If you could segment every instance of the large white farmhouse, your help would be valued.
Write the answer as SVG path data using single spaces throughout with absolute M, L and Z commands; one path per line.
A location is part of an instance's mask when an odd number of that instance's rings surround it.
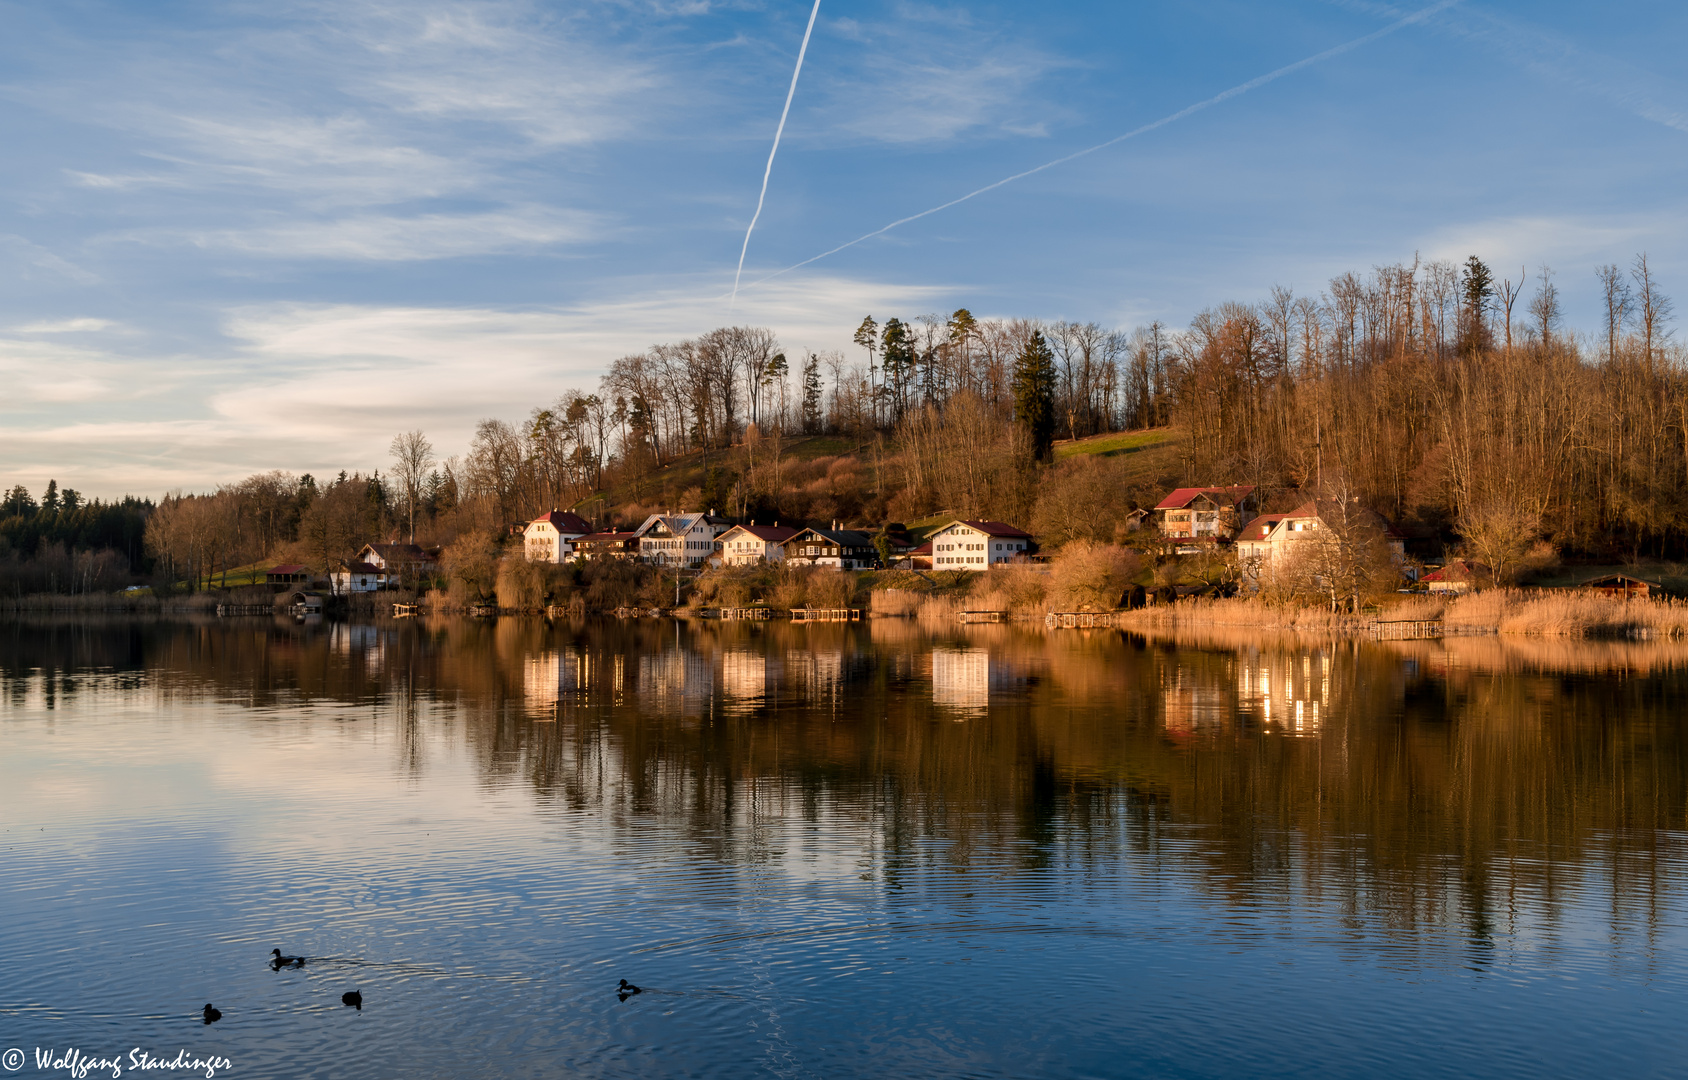
M 531 521 L 523 530 L 525 556 L 530 561 L 561 563 L 573 556 L 572 541 L 595 531 L 591 525 L 574 513 L 554 510 Z
M 678 514 L 653 514 L 635 531 L 641 561 L 663 565 L 694 567 L 702 565 L 716 551 L 716 538 L 732 526 L 729 522 L 712 514 L 682 512 Z
M 765 562 L 781 562 L 785 556 L 785 543 L 800 533 L 801 529 L 778 526 L 758 526 L 753 523 L 749 525 L 736 525 L 720 535 L 716 543 L 722 565 L 732 566 L 753 565 Z
M 1033 543 L 1033 536 L 1001 521 L 955 521 L 931 536 L 932 570 L 957 569 L 982 570 L 992 565 L 1026 557 Z

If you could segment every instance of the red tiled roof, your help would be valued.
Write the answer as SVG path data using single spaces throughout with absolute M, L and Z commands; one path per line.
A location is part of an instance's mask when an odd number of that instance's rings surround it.
M 1154 510 L 1182 509 L 1199 495 L 1218 495 L 1223 496 L 1233 502 L 1239 501 L 1254 492 L 1255 488 L 1251 485 L 1236 485 L 1227 487 L 1199 487 L 1177 488 L 1157 505 Z
M 594 532 L 594 527 L 582 518 L 572 512 L 562 511 L 552 511 L 534 519 L 529 524 L 544 522 L 550 523 L 559 533 L 585 535 Z
M 1263 538 L 1270 533 L 1272 527 L 1291 515 L 1279 513 L 1275 514 L 1260 515 L 1247 524 L 1239 535 L 1239 539 L 1243 540 Z M 1256 536 L 1257 526 L 1259 531 Z
M 958 522 L 987 535 L 995 537 L 1025 539 L 1032 540 L 1032 535 L 1003 522 L 987 520 L 962 520 Z
M 1418 579 L 1422 582 L 1468 581 L 1480 576 L 1485 576 L 1490 573 L 1489 568 L 1483 564 L 1461 559 L 1454 559 L 1436 571 L 1431 572 Z
M 909 555 L 918 556 L 924 555 L 929 557 L 933 552 L 933 546 L 930 540 L 909 551 Z

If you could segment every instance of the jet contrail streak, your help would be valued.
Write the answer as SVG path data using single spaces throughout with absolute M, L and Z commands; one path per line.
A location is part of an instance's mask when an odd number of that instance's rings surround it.
M 1415 24 L 1461 2 L 1461 0 L 1441 0 L 1431 6 L 1404 17 L 1378 30 L 1270 72 L 1147 124 L 1105 141 L 1004 178 L 939 205 L 892 222 L 878 229 L 748 284 L 745 288 L 750 288 L 825 258 L 911 222 L 939 212 L 1006 185 L 1163 127 L 1188 116 L 1260 87 L 1302 69 L 1368 44 L 1409 25 Z M 739 288 L 735 277 L 734 298 Z
M 749 241 L 762 209 L 773 163 L 797 84 L 807 47 L 818 12 L 821 0 L 815 0 L 805 32 L 788 92 L 767 162 L 756 209 L 747 230 L 737 267 L 731 301 L 735 302 Z

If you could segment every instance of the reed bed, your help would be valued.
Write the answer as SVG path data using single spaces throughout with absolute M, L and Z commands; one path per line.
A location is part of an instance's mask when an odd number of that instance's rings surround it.
M 1354 633 L 1367 631 L 1375 620 L 1443 621 L 1450 629 L 1511 635 L 1636 638 L 1688 636 L 1688 602 L 1671 599 L 1626 599 L 1585 592 L 1506 589 L 1486 591 L 1452 597 L 1411 597 L 1389 605 L 1376 615 L 1334 612 L 1325 608 L 1269 603 L 1259 598 L 1197 599 L 1127 613 L 1126 625 L 1165 627 L 1227 626 L 1271 629 L 1307 633 Z

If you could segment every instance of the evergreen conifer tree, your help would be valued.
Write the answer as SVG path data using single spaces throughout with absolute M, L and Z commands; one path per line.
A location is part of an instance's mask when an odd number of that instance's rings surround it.
M 1054 395 L 1056 380 L 1055 363 L 1053 353 L 1040 331 L 1034 331 L 1016 358 L 1014 364 L 1012 384 L 1015 407 L 1015 419 L 1029 434 L 1037 460 L 1049 460 L 1055 427 Z

